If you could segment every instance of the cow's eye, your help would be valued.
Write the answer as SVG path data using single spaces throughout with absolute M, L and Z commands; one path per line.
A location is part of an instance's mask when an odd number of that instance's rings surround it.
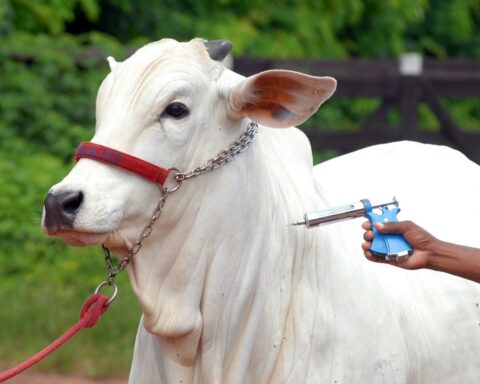
M 183 103 L 177 102 L 173 102 L 166 107 L 162 114 L 164 116 L 172 117 L 178 119 L 185 117 L 189 114 L 189 111 L 187 107 Z

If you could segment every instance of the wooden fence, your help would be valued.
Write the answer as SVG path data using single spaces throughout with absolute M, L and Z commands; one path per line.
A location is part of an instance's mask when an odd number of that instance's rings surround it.
M 260 58 L 238 57 L 234 59 L 234 71 L 247 76 L 267 69 L 289 69 L 320 76 L 331 76 L 337 79 L 339 85 L 333 98 L 378 98 L 382 100 L 377 110 L 372 113 L 356 132 L 348 132 L 314 129 L 306 131 L 315 150 L 333 149 L 343 153 L 371 145 L 400 140 L 413 140 L 428 143 L 447 145 L 459 149 L 474 161 L 480 163 L 480 120 L 476 132 L 467 132 L 456 124 L 442 102 L 443 98 L 480 98 L 480 60 L 447 59 L 449 60 L 423 59 L 418 56 L 407 55 L 400 60 L 372 60 L 368 59 L 330 60 L 283 60 Z M 425 103 L 439 121 L 440 129 L 433 131 L 420 129 L 418 116 L 421 103 Z M 387 114 L 396 106 L 400 109 L 400 124 L 396 127 L 387 126 L 386 121 Z

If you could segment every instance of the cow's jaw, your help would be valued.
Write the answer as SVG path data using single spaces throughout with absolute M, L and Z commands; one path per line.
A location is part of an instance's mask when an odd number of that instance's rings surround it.
M 59 231 L 52 236 L 60 238 L 69 245 L 82 247 L 87 246 L 95 245 L 104 243 L 109 236 L 109 233 L 94 233 L 74 231 Z

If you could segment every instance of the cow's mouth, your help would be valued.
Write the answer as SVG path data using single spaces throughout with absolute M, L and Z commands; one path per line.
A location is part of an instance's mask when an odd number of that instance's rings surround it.
M 102 244 L 109 236 L 110 232 L 94 233 L 96 232 L 82 232 L 71 230 L 64 230 L 48 235 L 60 238 L 68 244 L 74 246 L 82 247 Z

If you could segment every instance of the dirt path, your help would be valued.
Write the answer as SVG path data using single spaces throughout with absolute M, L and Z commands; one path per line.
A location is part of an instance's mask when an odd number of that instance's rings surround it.
M 8 381 L 9 384 L 127 384 L 127 378 L 123 378 L 98 380 L 94 380 L 80 377 L 81 376 L 67 376 L 67 375 L 39 373 L 31 372 L 33 373 L 24 373 Z

